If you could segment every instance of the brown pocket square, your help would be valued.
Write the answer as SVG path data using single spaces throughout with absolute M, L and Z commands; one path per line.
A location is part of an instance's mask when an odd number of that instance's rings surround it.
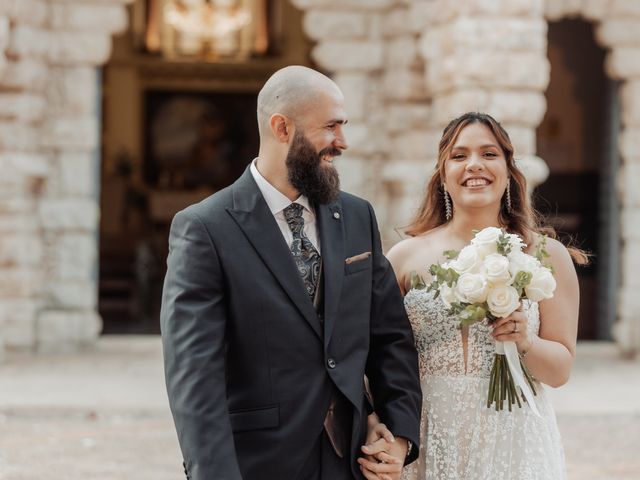
M 370 257 L 371 256 L 371 252 L 366 252 L 359 254 L 345 259 L 345 262 L 347 265 L 356 262 L 364 260 Z

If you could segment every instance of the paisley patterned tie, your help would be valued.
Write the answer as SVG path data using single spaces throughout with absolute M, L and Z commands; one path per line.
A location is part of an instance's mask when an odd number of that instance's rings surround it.
M 321 265 L 321 258 L 319 253 L 304 232 L 304 220 L 302 216 L 303 206 L 297 203 L 293 203 L 284 209 L 284 216 L 293 235 L 293 240 L 290 248 L 299 273 L 303 280 L 307 292 L 312 302 L 317 288 Z

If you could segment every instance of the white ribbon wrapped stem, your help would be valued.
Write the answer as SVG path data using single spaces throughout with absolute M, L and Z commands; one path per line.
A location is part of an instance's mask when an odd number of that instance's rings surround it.
M 527 402 L 535 414 L 540 418 L 540 414 L 535 403 L 533 393 L 525 377 L 520 364 L 520 360 L 515 342 L 510 341 L 506 342 L 496 342 L 495 347 L 497 354 L 501 354 L 506 356 L 508 366 L 512 377 L 516 385 L 519 386 Z

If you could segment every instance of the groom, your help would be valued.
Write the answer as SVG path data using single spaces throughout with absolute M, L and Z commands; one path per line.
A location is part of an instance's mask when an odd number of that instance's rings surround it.
M 393 271 L 382 253 L 374 211 L 366 201 L 339 191 L 339 178 L 332 162 L 347 146 L 342 129 L 346 121 L 341 91 L 329 78 L 313 70 L 295 65 L 276 72 L 259 92 L 257 108 L 260 143 L 259 155 L 233 185 L 178 213 L 173 221 L 169 241 L 170 250 L 162 300 L 161 323 L 167 389 L 188 478 L 195 480 L 343 480 L 362 477 L 356 459 L 365 440 L 370 405 L 365 396 L 363 376 L 367 374 L 376 413 L 396 437 L 393 454 L 402 464 L 417 457 L 421 398 L 416 354 L 411 331 Z

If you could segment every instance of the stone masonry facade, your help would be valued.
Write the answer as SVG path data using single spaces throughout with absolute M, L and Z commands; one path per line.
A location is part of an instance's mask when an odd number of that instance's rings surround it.
M 126 0 L 0 0 L 0 346 L 41 351 L 64 351 L 92 343 L 100 332 L 101 322 L 97 312 L 97 234 L 99 218 L 98 186 L 99 182 L 99 67 L 110 57 L 111 36 L 127 27 Z
M 547 21 L 579 15 L 595 24 L 598 42 L 607 50 L 607 75 L 621 81 L 622 130 L 619 142 L 623 164 L 618 178 L 622 212 L 622 250 L 618 318 L 614 334 L 622 350 L 630 354 L 640 350 L 640 297 L 636 294 L 640 281 L 640 219 L 640 192 L 632 183 L 640 177 L 640 1 L 627 0 L 289 0 L 304 12 L 304 31 L 316 43 L 311 56 L 318 66 L 330 74 L 343 89 L 350 119 L 347 130 L 350 149 L 339 162 L 344 188 L 371 200 L 377 210 L 386 247 L 400 239 L 395 230 L 407 222 L 416 207 L 433 166 L 441 130 L 451 118 L 470 110 L 486 111 L 499 119 L 510 133 L 521 166 L 533 186 L 545 180 L 549 171 L 543 160 L 537 157 L 535 132 L 546 111 L 545 90 L 549 81 L 549 62 L 547 58 Z M 92 342 L 101 330 L 97 310 L 97 250 L 99 163 L 99 87 L 98 66 L 108 61 L 112 34 L 126 28 L 126 0 L 0 0 L 0 253 L 0 346 L 46 351 L 71 349 Z

